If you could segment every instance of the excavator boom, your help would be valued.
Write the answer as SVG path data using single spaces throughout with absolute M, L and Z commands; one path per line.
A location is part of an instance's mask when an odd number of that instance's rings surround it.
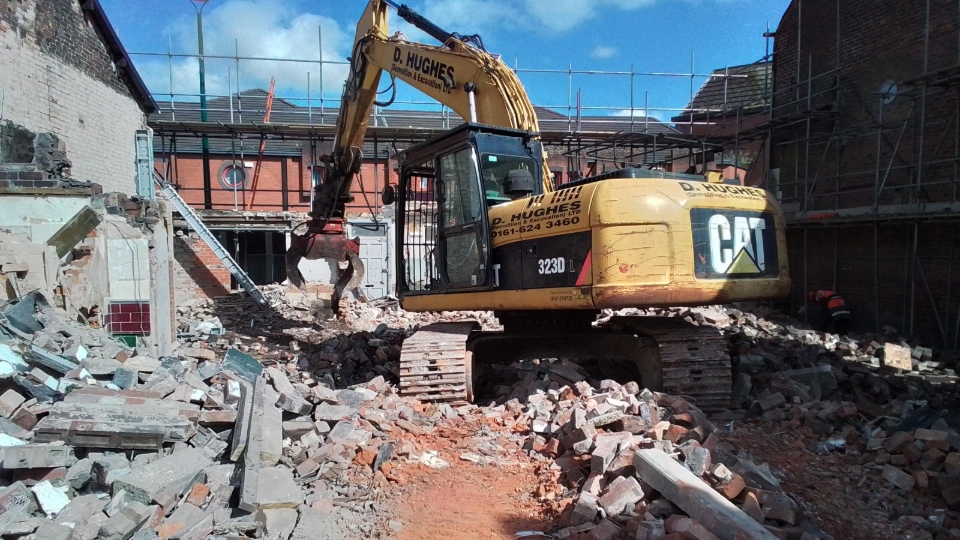
M 352 279 L 338 281 L 333 300 L 337 304 L 345 286 L 362 280 L 362 269 L 358 269 L 358 242 L 344 237 L 345 206 L 351 199 L 351 188 L 363 162 L 362 146 L 384 71 L 392 78 L 395 93 L 397 80 L 401 80 L 448 107 L 469 122 L 522 130 L 535 134 L 539 129 L 535 111 L 515 73 L 498 58 L 486 52 L 477 36 L 465 37 L 445 31 L 405 6 L 382 0 L 370 0 L 358 24 L 350 66 L 337 122 L 337 133 L 332 153 L 324 158 L 325 165 L 322 183 L 315 187 L 314 200 L 305 234 L 295 234 L 287 254 L 287 273 L 292 283 L 302 287 L 303 281 L 298 268 L 301 259 L 334 258 L 339 261 L 347 260 Z M 410 42 L 400 36 L 388 37 L 388 8 L 396 7 L 401 17 L 443 43 L 439 46 Z M 549 170 L 543 165 L 540 180 L 544 192 L 553 191 Z M 467 40 L 475 42 L 480 46 L 471 45 Z

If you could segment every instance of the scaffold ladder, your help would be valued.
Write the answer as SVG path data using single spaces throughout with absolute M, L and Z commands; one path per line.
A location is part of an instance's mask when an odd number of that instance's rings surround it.
M 178 192 L 169 184 L 155 180 L 161 192 L 175 207 L 187 223 L 210 248 L 248 294 L 260 305 L 265 308 L 270 307 L 270 303 L 244 270 L 240 267 L 193 210 L 180 196 Z

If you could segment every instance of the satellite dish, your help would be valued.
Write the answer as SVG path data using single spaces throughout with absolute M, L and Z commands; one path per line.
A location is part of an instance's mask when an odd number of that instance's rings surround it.
M 882 84 L 879 90 L 881 105 L 889 105 L 896 99 L 899 89 L 897 83 L 891 80 L 888 80 Z

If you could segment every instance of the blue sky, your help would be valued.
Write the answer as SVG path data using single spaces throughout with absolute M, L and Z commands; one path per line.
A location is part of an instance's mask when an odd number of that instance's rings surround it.
M 481 33 L 488 51 L 498 54 L 512 67 L 523 69 L 568 70 L 631 71 L 638 73 L 690 73 L 692 56 L 697 74 L 706 74 L 715 69 L 758 61 L 765 53 L 764 33 L 768 23 L 774 31 L 790 0 L 408 0 L 408 4 L 446 30 L 463 34 Z M 357 20 L 367 2 L 363 0 L 210 0 L 204 10 L 205 54 L 250 56 L 313 60 L 319 58 L 321 32 L 325 60 L 343 60 L 349 54 Z M 100 0 L 129 52 L 196 53 L 196 11 L 189 0 Z M 325 65 L 322 72 L 317 64 L 284 62 L 240 61 L 240 88 L 267 87 L 272 76 L 277 78 L 277 96 L 304 99 L 307 95 L 307 75 L 310 71 L 310 93 L 317 107 L 321 76 L 328 106 L 339 97 L 347 66 Z M 134 63 L 159 101 L 169 99 L 169 92 L 194 95 L 198 92 L 196 59 L 133 55 Z M 582 90 L 582 103 L 586 114 L 625 114 L 631 106 L 630 76 L 575 75 L 572 80 L 572 93 Z M 690 99 L 691 77 L 634 76 L 633 108 L 642 109 L 647 98 L 650 108 L 682 108 Z M 565 114 L 571 87 L 567 74 L 519 73 L 534 104 L 559 107 Z M 236 89 L 236 63 L 232 60 L 208 60 L 206 65 L 208 94 L 223 94 Z M 429 38 L 391 13 L 391 31 L 402 30 L 410 39 L 432 43 Z M 422 102 L 429 99 L 410 88 L 401 88 L 397 100 Z M 651 115 L 667 119 L 673 112 L 651 110 Z M 694 91 L 706 80 L 699 76 L 693 80 Z M 196 96 L 180 96 L 177 100 L 195 100 Z M 413 108 L 400 103 L 395 108 Z

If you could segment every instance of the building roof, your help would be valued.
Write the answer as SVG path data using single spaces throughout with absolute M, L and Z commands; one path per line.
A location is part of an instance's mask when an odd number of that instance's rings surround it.
M 708 116 L 713 117 L 725 116 L 741 109 L 751 111 L 761 109 L 765 106 L 772 90 L 772 62 L 761 62 L 713 70 L 710 78 L 703 84 L 692 100 L 681 114 L 671 120 L 680 123 L 687 121 L 701 119 Z
M 101 39 L 106 46 L 113 62 L 119 71 L 126 74 L 126 78 L 129 82 L 130 91 L 146 113 L 151 114 L 157 112 L 158 108 L 156 103 L 136 69 L 133 63 L 106 15 L 99 0 L 79 0 L 80 8 L 89 13 L 91 21 L 94 25 Z
M 651 134 L 672 135 L 680 133 L 671 126 L 653 118 L 638 116 L 583 116 L 578 120 L 547 108 L 535 107 L 541 132 L 570 133 L 578 131 L 615 133 L 647 130 Z M 267 91 L 256 87 L 228 96 L 207 99 L 207 122 L 229 124 L 262 123 L 266 112 Z M 384 126 L 425 130 L 425 139 L 430 133 L 453 128 L 465 122 L 451 110 L 406 110 L 394 108 L 376 109 L 369 122 L 370 127 Z M 314 104 L 309 108 L 286 100 L 274 99 L 271 110 L 270 124 L 290 125 L 332 126 L 336 124 L 339 109 Z M 200 103 L 159 101 L 157 112 L 149 117 L 149 122 L 199 122 L 201 118 Z M 309 149 L 309 142 L 301 139 L 269 137 L 264 154 L 271 155 L 301 155 L 303 148 Z M 199 153 L 203 150 L 200 136 L 178 135 L 176 139 L 176 150 L 180 153 Z M 239 153 L 238 143 L 226 138 L 207 137 L 210 149 L 213 154 Z M 154 151 L 170 151 L 170 136 L 161 141 L 162 129 L 157 129 Z M 388 141 L 380 141 L 377 149 L 380 156 L 390 155 L 403 148 L 396 148 Z M 254 143 L 249 136 L 243 142 L 244 155 L 256 154 L 259 144 L 259 136 Z M 364 148 L 365 155 L 374 155 L 374 144 L 368 140 Z

